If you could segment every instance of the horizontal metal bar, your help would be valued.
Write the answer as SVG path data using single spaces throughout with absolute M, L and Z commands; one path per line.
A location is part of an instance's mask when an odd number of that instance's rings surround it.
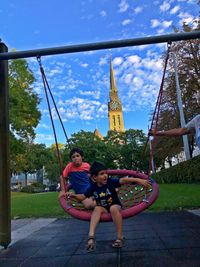
M 159 43 L 185 40 L 194 39 L 200 38 L 200 31 L 192 31 L 194 32 L 179 33 L 175 33 L 166 35 L 156 36 L 144 37 L 132 39 L 119 40 L 103 42 L 83 44 L 67 46 L 58 47 L 50 48 L 39 49 L 23 51 L 10 52 L 6 53 L 0 53 L 0 60 L 6 60 L 11 59 L 24 58 L 50 55 L 70 53 L 88 51 L 116 48 L 143 45 Z

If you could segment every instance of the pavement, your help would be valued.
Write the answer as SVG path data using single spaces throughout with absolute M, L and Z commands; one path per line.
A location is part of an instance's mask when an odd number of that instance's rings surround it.
M 106 223 L 100 223 L 97 229 L 96 240 L 96 251 L 89 253 L 85 249 L 89 224 L 88 222 L 72 219 L 22 219 L 12 221 L 12 242 L 7 249 L 0 247 L 0 267 L 98 267 L 102 266 L 109 267 L 132 267 L 136 266 L 145 267 L 200 267 L 200 211 L 159 212 L 150 212 L 146 211 L 136 216 L 123 221 L 125 241 L 123 248 L 119 249 L 115 249 L 111 247 L 112 242 L 115 238 L 115 229 L 112 222 Z

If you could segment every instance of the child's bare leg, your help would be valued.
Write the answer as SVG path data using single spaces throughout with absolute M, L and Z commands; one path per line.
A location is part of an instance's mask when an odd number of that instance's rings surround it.
M 94 237 L 97 225 L 99 223 L 101 215 L 104 212 L 108 212 L 102 207 L 98 206 L 97 205 L 92 213 L 92 214 L 90 222 L 89 237 L 88 236 L 87 250 L 89 251 L 93 251 L 95 246 L 95 242 Z
M 96 203 L 94 199 L 92 198 L 87 198 L 81 202 L 83 203 L 83 204 L 86 209 L 93 209 L 96 205 Z
M 92 213 L 90 223 L 89 236 L 94 236 L 95 234 L 96 228 L 98 223 L 99 223 L 101 215 L 103 212 L 107 212 L 106 209 L 100 206 L 96 206 L 94 209 L 94 211 Z
M 112 205 L 110 208 L 110 212 L 114 223 L 116 227 L 117 233 L 117 237 L 120 241 L 121 240 L 123 239 L 122 226 L 122 216 L 120 212 L 121 208 L 119 205 Z

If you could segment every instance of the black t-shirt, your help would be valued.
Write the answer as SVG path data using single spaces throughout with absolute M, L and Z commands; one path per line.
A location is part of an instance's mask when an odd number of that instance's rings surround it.
M 113 204 L 121 205 L 120 201 L 118 197 L 117 193 L 115 189 L 121 186 L 121 185 L 119 182 L 119 178 L 108 178 L 107 183 L 107 184 L 102 186 L 98 186 L 97 183 L 92 183 L 89 188 L 85 191 L 84 195 L 88 198 L 92 196 L 94 197 L 98 206 L 101 206 L 109 210 L 110 206 L 115 205 Z

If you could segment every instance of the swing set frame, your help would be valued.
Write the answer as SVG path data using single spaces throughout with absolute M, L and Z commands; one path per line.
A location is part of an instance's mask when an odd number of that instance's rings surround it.
M 51 55 L 90 51 L 123 47 L 135 46 L 162 43 L 166 43 L 184 40 L 196 39 L 200 38 L 200 31 L 193 31 L 193 32 L 169 34 L 167 35 L 154 36 L 137 38 L 133 39 L 119 40 L 104 42 L 85 44 L 67 46 L 32 50 L 12 52 L 8 52 L 8 47 L 0 39 L 0 245 L 7 248 L 11 241 L 11 220 L 10 179 L 9 146 L 9 96 L 8 73 L 8 60 L 15 59 Z

